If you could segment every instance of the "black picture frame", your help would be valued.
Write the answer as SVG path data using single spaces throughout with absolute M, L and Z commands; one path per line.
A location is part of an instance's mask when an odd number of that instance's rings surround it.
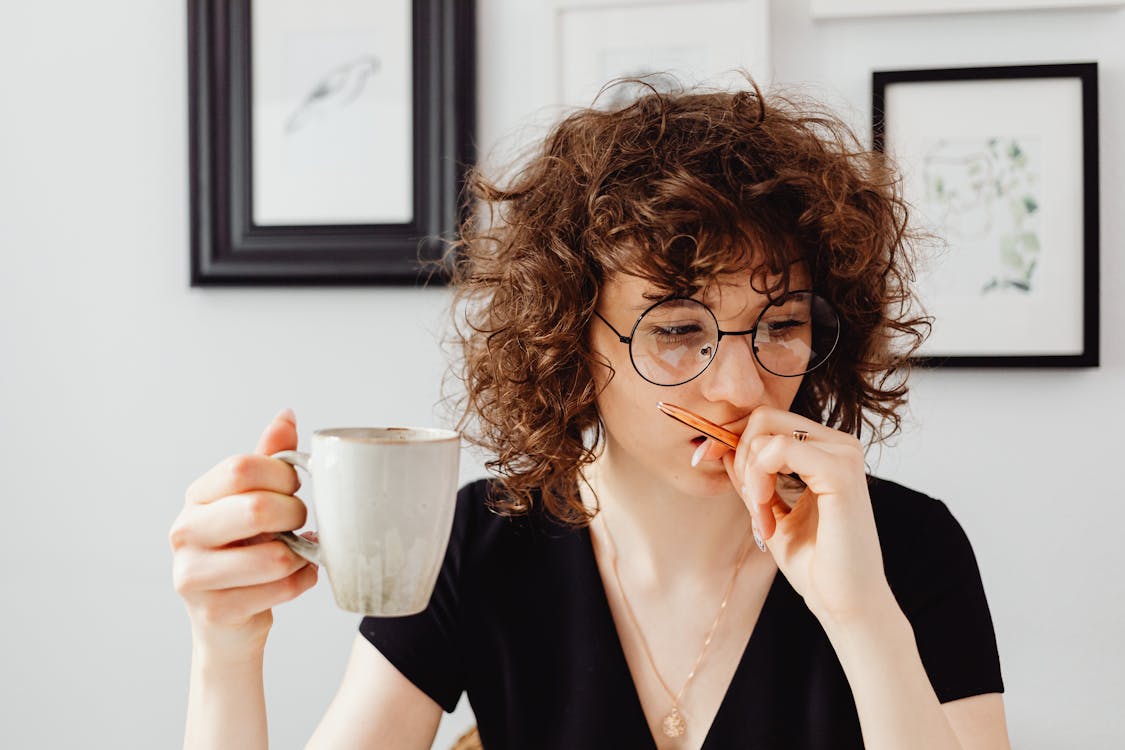
M 448 281 L 449 266 L 441 258 L 467 208 L 459 203 L 467 167 L 474 160 L 475 92 L 475 2 L 471 0 L 414 0 L 412 4 L 413 221 L 399 224 L 258 226 L 252 221 L 251 32 L 251 0 L 188 0 L 188 27 L 191 286 L 332 285 L 413 285 Z
M 1074 78 L 1081 84 L 1081 125 L 1082 247 L 1074 249 L 1081 254 L 1082 300 L 1056 300 L 1059 305 L 1074 304 L 1074 314 L 1081 316 L 1081 351 L 1065 354 L 1035 352 L 925 356 L 915 356 L 912 361 L 926 367 L 1016 368 L 1095 367 L 1099 366 L 1099 195 L 1097 62 L 1066 63 L 927 69 L 874 71 L 872 79 L 872 144 L 876 151 L 884 152 L 887 122 L 887 90 L 894 85 L 1029 79 Z M 972 117 L 974 112 L 961 112 L 962 116 Z

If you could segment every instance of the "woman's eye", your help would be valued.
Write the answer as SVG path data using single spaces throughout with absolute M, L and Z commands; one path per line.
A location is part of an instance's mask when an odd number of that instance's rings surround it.
M 693 324 L 675 325 L 666 325 L 653 328 L 650 335 L 662 340 L 672 340 L 687 336 L 698 334 L 702 329 L 698 324 Z
M 767 332 L 774 337 L 778 337 L 793 333 L 795 329 L 804 327 L 808 325 L 808 320 L 793 318 L 792 319 L 772 320 L 766 322 Z

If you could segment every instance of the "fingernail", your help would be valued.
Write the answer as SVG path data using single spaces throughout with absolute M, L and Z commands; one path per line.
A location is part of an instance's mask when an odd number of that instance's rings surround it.
M 693 455 L 691 461 L 691 466 L 696 467 L 701 460 L 708 447 L 707 441 L 705 441 L 699 445 Z
M 295 425 L 296 421 L 296 417 L 294 411 L 290 408 L 285 408 L 275 416 L 275 420 L 281 419 L 289 422 Z
M 752 528 L 754 540 L 761 551 L 766 551 L 766 547 L 759 534 L 756 527 L 752 519 Z

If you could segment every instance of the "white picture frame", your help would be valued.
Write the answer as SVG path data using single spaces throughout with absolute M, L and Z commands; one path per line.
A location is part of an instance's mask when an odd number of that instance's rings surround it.
M 333 0 L 313 6 L 292 0 L 254 5 L 252 53 L 253 191 L 252 219 L 259 226 L 407 223 L 413 220 L 411 198 L 413 194 L 412 27 L 411 1 L 403 0 L 373 4 L 359 0 Z
M 880 71 L 873 73 L 873 130 L 875 150 L 885 151 L 902 174 L 904 196 L 910 206 L 912 223 L 940 238 L 939 252 L 922 260 L 914 287 L 925 313 L 934 317 L 932 332 L 917 355 L 928 364 L 981 367 L 1028 366 L 1096 366 L 1098 362 L 1098 292 L 1097 63 L 1075 63 L 974 68 Z

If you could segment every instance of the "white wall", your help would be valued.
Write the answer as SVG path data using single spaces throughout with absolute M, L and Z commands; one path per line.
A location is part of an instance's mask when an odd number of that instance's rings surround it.
M 443 360 L 434 339 L 443 322 L 446 291 L 386 289 L 193 289 L 188 286 L 185 25 L 183 2 L 5 2 L 0 31 L 0 461 L 5 479 L 5 530 L 0 552 L 0 724 L 9 747 L 173 747 L 181 738 L 190 649 L 187 619 L 172 586 L 166 533 L 191 480 L 227 454 L 251 451 L 265 421 L 287 404 L 298 412 L 302 444 L 315 427 L 344 423 L 432 422 Z M 1125 152 L 1117 136 L 1124 122 L 1125 12 L 1111 10 L 810 22 L 806 2 L 772 2 L 775 80 L 814 82 L 864 129 L 871 68 L 1095 59 L 1101 62 L 1103 367 L 1092 371 L 936 372 L 917 379 L 908 434 L 882 456 L 878 471 L 946 499 L 967 530 L 977 551 L 998 631 L 1013 741 L 1020 749 L 1124 746 L 1123 567 L 1119 426 L 1125 413 L 1125 281 L 1121 247 Z M 301 747 L 337 686 L 358 618 L 336 610 L 325 585 L 280 608 L 268 650 L 267 697 L 275 748 Z M 551 113 L 550 26 L 545 4 L 515 0 L 481 0 L 480 134 L 487 146 L 537 112 Z M 446 749 L 458 729 L 471 721 L 463 706 L 434 746 Z M 464 475 L 480 473 L 471 457 Z

